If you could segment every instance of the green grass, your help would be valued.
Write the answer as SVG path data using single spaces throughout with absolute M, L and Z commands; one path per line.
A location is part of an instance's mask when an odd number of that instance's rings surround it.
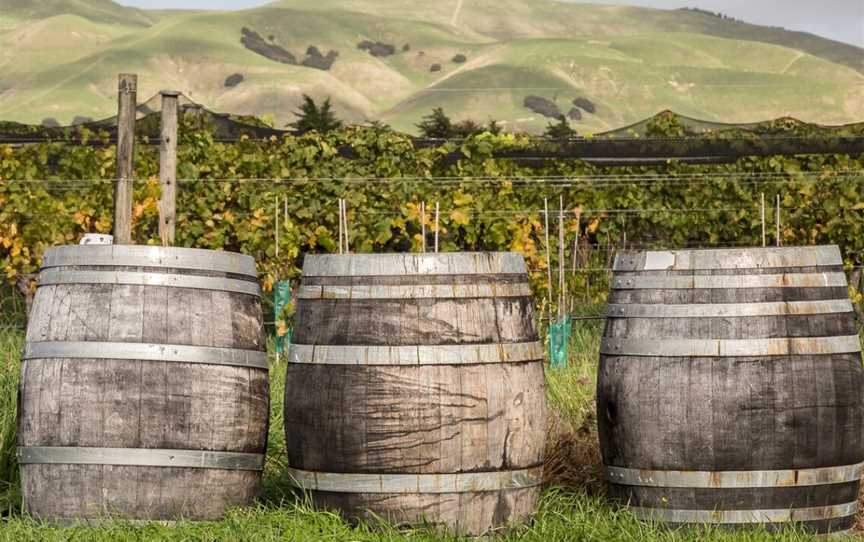
M 291 502 L 279 507 L 263 507 L 232 511 L 223 521 L 216 523 L 182 523 L 169 527 L 156 525 L 140 526 L 120 522 L 98 528 L 82 527 L 62 529 L 44 526 L 27 519 L 9 519 L 0 531 L 0 542 L 40 541 L 122 542 L 129 541 L 239 541 L 260 542 L 293 541 L 411 542 L 451 542 L 472 540 L 426 529 L 398 530 L 383 524 L 363 524 L 351 527 L 334 514 L 314 510 L 301 502 Z M 792 542 L 815 541 L 819 539 L 791 530 L 773 536 L 759 529 L 732 533 L 708 529 L 670 531 L 634 520 L 626 511 L 610 507 L 602 498 L 551 490 L 543 496 L 533 524 L 490 538 L 499 542 L 522 541 L 528 542 L 613 541 L 651 542 L 656 541 L 680 542 L 699 541 L 726 542 Z
M 133 524 L 121 521 L 101 523 L 98 527 L 83 525 L 63 528 L 38 522 L 21 514 L 17 469 L 14 458 L 16 396 L 23 332 L 0 331 L 0 510 L 5 511 L 0 522 L 0 542 L 42 541 L 123 542 L 160 540 L 181 542 L 204 541 L 258 541 L 450 542 L 471 540 L 428 528 L 396 529 L 383 523 L 348 524 L 332 512 L 314 510 L 302 496 L 293 491 L 284 474 L 286 464 L 285 441 L 281 417 L 286 363 L 271 360 L 271 422 L 263 495 L 259 503 L 247 509 L 232 510 L 219 522 L 180 522 L 175 525 Z M 612 504 L 603 497 L 594 424 L 594 392 L 597 359 L 602 321 L 576 321 L 574 325 L 567 369 L 546 370 L 551 408 L 547 469 L 555 480 L 543 493 L 535 518 L 531 523 L 494 536 L 489 540 L 542 542 L 569 541 L 649 541 L 688 542 L 702 541 L 785 542 L 814 541 L 818 539 L 792 529 L 773 535 L 758 529 L 735 532 L 707 529 L 669 531 L 661 526 L 637 521 L 627 511 Z

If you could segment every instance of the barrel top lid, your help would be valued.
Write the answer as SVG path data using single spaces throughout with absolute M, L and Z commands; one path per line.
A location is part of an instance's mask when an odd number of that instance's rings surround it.
M 257 277 L 255 262 L 252 257 L 236 253 L 198 249 L 136 245 L 72 245 L 52 248 L 46 251 L 41 269 L 56 267 L 77 266 L 119 266 L 182 269 L 228 273 Z
M 842 257 L 838 245 L 828 246 L 794 247 L 684 250 L 676 251 L 623 251 L 615 257 L 614 271 L 688 270 L 739 269 L 812 267 L 842 265 Z
M 486 274 L 526 274 L 525 260 L 520 253 L 499 253 L 429 253 L 329 255 L 308 255 L 305 260 L 303 273 L 305 277 L 320 276 L 391 276 L 414 275 L 463 275 Z

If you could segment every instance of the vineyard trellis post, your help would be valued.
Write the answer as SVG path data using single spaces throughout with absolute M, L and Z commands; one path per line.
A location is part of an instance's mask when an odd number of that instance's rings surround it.
M 779 247 L 782 245 L 781 238 L 781 198 L 779 192 L 776 197 L 776 215 L 775 219 L 776 223 L 776 246 Z
M 762 238 L 762 247 L 767 247 L 766 224 L 765 199 L 764 191 L 761 195 L 761 204 L 760 208 L 761 216 Z
M 439 229 L 440 221 L 439 223 L 440 215 L 440 202 L 436 201 L 435 206 L 435 237 L 434 244 L 435 252 L 438 253 L 439 251 Z
M 135 125 L 137 104 L 137 74 L 120 74 L 118 82 L 118 114 L 117 125 L 116 174 L 114 196 L 114 244 L 132 244 L 131 232 L 132 214 L 133 182 L 133 168 Z
M 172 246 L 175 241 L 176 219 L 176 192 L 177 148 L 178 116 L 178 98 L 181 92 L 164 89 L 161 93 L 161 108 L 160 166 L 159 170 L 161 191 L 159 206 L 160 219 L 159 224 L 159 234 L 163 246 Z

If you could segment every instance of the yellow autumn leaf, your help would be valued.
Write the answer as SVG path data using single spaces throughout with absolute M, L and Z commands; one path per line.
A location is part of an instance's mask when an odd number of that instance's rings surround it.
M 277 323 L 277 327 L 276 331 L 278 336 L 282 337 L 286 336 L 288 331 L 286 323 L 283 319 Z
M 473 198 L 470 194 L 458 193 L 454 195 L 453 201 L 454 205 L 459 206 L 463 206 L 473 202 Z
M 594 218 L 589 224 L 585 230 L 589 233 L 595 233 L 598 229 L 599 228 L 600 222 L 599 218 Z
M 462 211 L 457 209 L 450 212 L 450 218 L 455 224 L 460 225 L 465 225 L 469 224 L 469 217 Z
M 265 292 L 269 292 L 272 291 L 273 285 L 273 279 L 272 275 L 268 274 L 264 278 L 262 282 L 262 288 Z
M 111 231 L 111 222 L 106 218 L 100 219 L 94 224 L 95 231 L 98 233 L 107 233 Z
M 420 215 L 420 204 L 411 202 L 407 202 L 406 206 L 408 210 L 407 215 L 408 220 L 414 221 L 419 219 Z

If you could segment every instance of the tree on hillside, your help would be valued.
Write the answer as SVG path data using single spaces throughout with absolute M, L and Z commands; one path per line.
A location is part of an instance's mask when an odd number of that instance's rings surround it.
M 486 131 L 493 135 L 500 135 L 502 131 L 502 127 L 497 120 L 491 118 L 486 127 Z
M 554 139 L 568 139 L 577 136 L 577 131 L 571 128 L 568 120 L 562 115 L 557 123 L 549 123 L 544 134 L 547 138 Z
M 454 124 L 452 137 L 459 138 L 466 138 L 472 135 L 482 133 L 486 130 L 483 126 L 471 119 L 465 119 Z
M 435 139 L 465 138 L 482 133 L 487 132 L 497 135 L 501 133 L 501 127 L 496 120 L 492 120 L 485 126 L 482 125 L 471 119 L 467 119 L 454 123 L 450 119 L 441 107 L 433 109 L 432 113 L 424 117 L 417 126 L 423 137 Z
M 303 94 L 303 103 L 300 108 L 295 114 L 299 119 L 287 126 L 294 129 L 299 134 L 304 134 L 308 132 L 315 131 L 322 133 L 326 133 L 341 128 L 343 124 L 332 111 L 329 96 L 320 107 L 316 103 L 310 96 Z
M 449 117 L 444 113 L 443 108 L 439 107 L 433 109 L 430 114 L 422 118 L 420 123 L 416 125 L 422 136 L 427 138 L 444 139 L 452 137 L 453 129 L 453 124 Z

